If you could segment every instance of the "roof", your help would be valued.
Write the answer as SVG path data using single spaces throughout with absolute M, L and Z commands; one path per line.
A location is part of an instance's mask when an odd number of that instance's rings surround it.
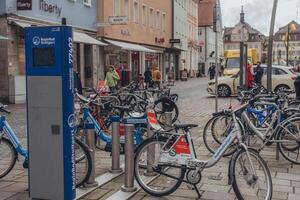
M 250 34 L 254 34 L 263 35 L 261 32 L 254 28 L 249 24 L 246 22 L 244 23 L 245 27 L 249 33 Z M 225 35 L 230 35 L 232 34 L 232 30 L 242 22 L 240 22 L 236 24 L 235 27 L 225 27 L 224 34 Z
M 279 29 L 275 34 L 287 33 L 288 31 L 288 25 L 293 23 L 294 25 L 295 23 L 296 29 L 297 30 L 292 33 L 300 33 L 300 26 L 297 22 L 293 20 L 294 21 L 292 21 L 286 25 L 280 28 Z
M 212 26 L 213 24 L 213 17 L 214 7 L 216 3 L 217 0 L 201 0 L 198 7 L 198 26 Z

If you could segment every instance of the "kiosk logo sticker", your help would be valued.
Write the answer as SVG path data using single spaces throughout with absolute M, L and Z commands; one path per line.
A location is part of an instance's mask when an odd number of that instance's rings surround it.
M 41 44 L 42 45 L 53 45 L 55 44 L 55 40 L 54 36 L 53 38 L 41 38 L 37 36 L 35 36 L 32 41 L 35 46 L 36 44 L 36 46 Z
M 33 40 L 32 41 L 34 45 L 39 45 L 40 43 L 40 38 L 37 36 L 33 37 Z
M 74 128 L 77 124 L 77 122 L 75 114 L 71 114 L 68 118 L 68 124 L 70 128 Z

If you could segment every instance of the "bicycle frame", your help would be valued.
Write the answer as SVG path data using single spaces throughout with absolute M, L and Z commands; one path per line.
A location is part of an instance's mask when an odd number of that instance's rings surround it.
M 102 128 L 100 126 L 98 122 L 92 115 L 88 107 L 84 107 L 83 110 L 83 119 L 84 123 L 93 124 L 97 135 L 100 139 L 109 144 L 113 143 L 112 142 L 112 136 L 106 134 Z M 142 133 L 141 129 L 137 128 L 134 135 L 135 143 L 136 144 L 138 145 L 142 143 L 143 139 L 142 137 Z M 141 118 L 142 120 L 136 123 L 135 124 L 145 124 L 145 121 L 147 124 L 147 119 L 145 118 Z M 127 118 L 129 119 L 126 119 L 128 123 L 133 123 L 133 125 L 135 119 L 131 118 Z M 125 143 L 125 139 L 123 138 L 122 140 L 122 137 L 120 143 Z M 142 121 L 143 123 L 140 122 Z
M 21 143 L 13 130 L 9 124 L 4 116 L 0 116 L 0 141 L 6 132 L 7 137 L 9 138 L 12 143 L 18 154 L 22 155 L 25 159 L 26 160 L 28 160 L 28 151 L 24 148 L 23 147 Z

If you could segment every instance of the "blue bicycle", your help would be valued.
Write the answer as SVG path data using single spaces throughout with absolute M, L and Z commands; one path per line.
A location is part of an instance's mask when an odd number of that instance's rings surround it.
M 11 171 L 15 165 L 18 158 L 18 154 L 25 158 L 24 159 L 23 167 L 28 169 L 29 165 L 28 163 L 29 156 L 28 152 L 22 145 L 20 141 L 15 133 L 7 121 L 5 115 L 0 115 L 0 179 L 7 175 Z M 75 147 L 76 179 L 76 186 L 78 187 L 83 185 L 88 179 L 91 173 L 92 167 L 91 169 L 92 161 L 90 153 L 90 149 L 83 143 L 79 140 L 75 139 Z M 6 110 L 4 105 L 0 103 L 0 113 L 10 114 L 10 111 Z
M 81 95 L 77 94 L 78 99 L 80 100 L 83 114 L 80 127 L 77 132 L 77 137 L 81 139 L 83 136 L 81 131 L 90 125 L 93 125 L 97 137 L 101 141 L 105 142 L 105 146 L 104 151 L 111 152 L 112 144 L 112 136 L 108 134 L 101 126 L 92 114 L 91 111 L 91 106 L 101 107 L 102 105 L 93 100 L 88 99 Z M 148 122 L 148 113 L 144 113 L 132 112 L 132 110 L 129 106 L 125 106 L 111 105 L 112 108 L 118 111 L 121 118 L 121 123 L 135 124 L 134 142 L 136 146 L 140 145 L 144 141 L 144 137 L 146 130 Z M 120 137 L 120 143 L 121 153 L 124 152 L 125 137 Z M 128 115 L 127 117 L 123 117 L 126 112 Z

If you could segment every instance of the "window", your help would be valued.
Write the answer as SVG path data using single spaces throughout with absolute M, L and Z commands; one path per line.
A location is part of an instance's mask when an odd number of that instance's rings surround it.
M 160 29 L 160 13 L 158 10 L 156 13 L 156 28 L 159 29 Z
M 288 73 L 283 70 L 278 68 L 272 68 L 272 74 L 275 75 L 284 75 Z
M 115 16 L 119 16 L 120 14 L 120 0 L 114 0 L 113 3 L 113 15 Z
M 164 12 L 163 14 L 162 17 L 163 15 L 162 22 L 162 30 L 165 31 L 166 31 L 166 15 Z
M 142 8 L 142 24 L 146 26 L 147 24 L 147 9 L 146 5 L 143 5 Z
M 149 25 L 150 27 L 154 27 L 154 12 L 153 8 L 150 8 L 149 11 Z
M 83 3 L 86 7 L 87 6 L 91 7 L 92 5 L 91 0 L 84 0 Z
M 125 0 L 124 3 L 124 15 L 127 16 L 127 17 L 129 21 L 130 15 L 130 5 L 129 0 Z
M 138 16 L 139 14 L 138 9 L 139 11 L 138 6 L 138 1 L 134 1 L 134 22 L 138 23 Z

